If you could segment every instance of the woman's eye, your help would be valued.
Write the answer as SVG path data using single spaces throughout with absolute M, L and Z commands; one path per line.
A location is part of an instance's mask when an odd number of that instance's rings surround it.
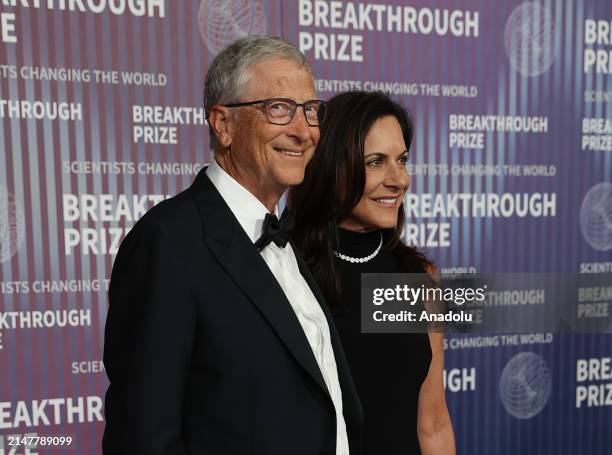
M 401 165 L 406 165 L 408 162 L 408 157 L 406 156 L 404 156 L 400 158 L 399 161 Z
M 370 166 L 378 166 L 382 164 L 382 160 L 379 158 L 371 160 L 367 163 Z

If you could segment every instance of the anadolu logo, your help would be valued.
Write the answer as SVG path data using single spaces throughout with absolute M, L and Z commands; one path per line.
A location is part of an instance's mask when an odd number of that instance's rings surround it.
M 202 0 L 199 9 L 199 27 L 201 36 L 209 51 L 215 55 L 236 39 L 249 35 L 264 35 L 266 31 L 266 18 L 263 0 Z
M 526 2 L 516 7 L 507 20 L 504 32 L 504 47 L 513 68 L 525 76 L 537 76 L 547 71 L 551 66 L 554 60 L 556 52 L 555 43 L 555 25 L 549 10 L 537 2 Z
M 500 398 L 507 412 L 518 419 L 528 419 L 540 413 L 548 401 L 551 392 L 552 380 L 551 373 L 547 364 L 540 356 L 531 352 L 521 352 L 510 359 L 503 371 L 499 386 Z
M 15 255 L 21 244 L 25 236 L 25 227 L 24 214 L 20 204 L 17 201 L 14 195 L 9 192 L 6 187 L 0 186 L 0 262 L 5 262 Z

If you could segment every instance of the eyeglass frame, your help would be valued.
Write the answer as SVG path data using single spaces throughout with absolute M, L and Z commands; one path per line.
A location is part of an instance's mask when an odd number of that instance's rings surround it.
M 248 106 L 258 104 L 264 104 L 263 109 L 264 114 L 268 123 L 276 125 L 287 125 L 292 121 L 299 106 L 302 108 L 306 122 L 310 127 L 318 127 L 325 121 L 325 114 L 323 117 L 322 121 L 318 121 L 317 125 L 312 125 L 309 121 L 305 110 L 307 103 L 318 102 L 320 106 L 327 107 L 327 101 L 316 99 L 305 101 L 304 103 L 300 103 L 288 98 L 271 98 L 267 99 L 236 103 L 222 104 L 221 106 L 230 108 Z M 288 121 L 284 123 L 276 123 L 269 120 L 266 105 L 266 104 L 272 101 L 277 101 L 286 102 L 295 106 L 293 113 L 289 117 Z

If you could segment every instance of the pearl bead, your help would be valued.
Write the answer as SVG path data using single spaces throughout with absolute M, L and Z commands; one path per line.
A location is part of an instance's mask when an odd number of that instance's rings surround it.
M 380 242 L 378 246 L 374 252 L 368 256 L 360 258 L 356 258 L 345 255 L 334 250 L 334 255 L 339 258 L 348 262 L 353 263 L 364 263 L 369 261 L 375 257 L 379 252 L 382 246 L 383 242 L 382 232 L 380 235 Z

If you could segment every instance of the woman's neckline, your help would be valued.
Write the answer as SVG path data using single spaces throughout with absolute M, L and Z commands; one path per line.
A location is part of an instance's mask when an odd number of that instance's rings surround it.
M 365 257 L 373 253 L 381 243 L 381 230 L 378 229 L 366 232 L 353 231 L 338 227 L 338 237 L 339 243 L 337 251 L 342 254 L 354 257 Z

